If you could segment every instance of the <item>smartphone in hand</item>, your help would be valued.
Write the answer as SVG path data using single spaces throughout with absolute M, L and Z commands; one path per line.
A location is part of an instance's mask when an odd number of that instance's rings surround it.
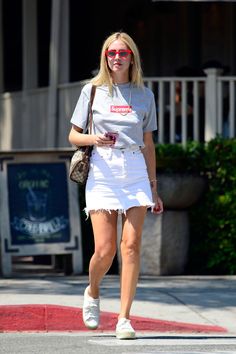
M 118 132 L 106 132 L 105 135 L 105 137 L 110 138 L 108 139 L 112 140 L 113 143 L 112 143 L 111 147 L 115 145 L 117 139 L 119 134 Z

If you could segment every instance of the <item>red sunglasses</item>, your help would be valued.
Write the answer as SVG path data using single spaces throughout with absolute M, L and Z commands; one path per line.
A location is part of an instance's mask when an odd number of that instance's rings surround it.
M 107 57 L 111 58 L 115 58 L 117 54 L 118 54 L 120 58 L 125 59 L 129 56 L 128 55 L 132 53 L 132 51 L 128 49 L 122 49 L 124 50 L 120 49 L 122 50 L 106 50 L 105 53 Z

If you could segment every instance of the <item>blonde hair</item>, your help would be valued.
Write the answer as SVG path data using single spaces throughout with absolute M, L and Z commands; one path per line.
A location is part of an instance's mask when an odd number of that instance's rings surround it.
M 104 43 L 101 51 L 100 64 L 100 68 L 98 74 L 91 80 L 92 84 L 97 86 L 102 85 L 108 85 L 110 93 L 112 92 L 112 84 L 113 84 L 105 53 L 109 47 L 115 40 L 119 40 L 123 41 L 132 52 L 132 64 L 130 64 L 130 70 L 129 74 L 130 78 L 130 82 L 140 87 L 143 86 L 143 82 L 142 71 L 139 52 L 137 47 L 135 43 L 131 37 L 127 33 L 121 32 L 116 32 L 111 35 L 106 39 Z

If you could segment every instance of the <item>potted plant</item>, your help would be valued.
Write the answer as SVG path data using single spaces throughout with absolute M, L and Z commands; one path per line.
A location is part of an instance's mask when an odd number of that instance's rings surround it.
M 190 142 L 185 146 L 178 144 L 162 144 L 156 145 L 157 172 L 159 184 L 158 188 L 161 197 L 162 197 L 165 207 L 171 209 L 185 209 L 196 203 L 201 196 L 206 185 L 205 179 L 202 172 L 203 171 L 204 145 L 200 143 Z
M 141 274 L 163 275 L 183 274 L 188 260 L 189 232 L 189 223 L 188 210 L 202 195 L 206 185 L 205 177 L 201 174 L 203 170 L 201 162 L 204 155 L 204 145 L 192 142 L 184 146 L 177 144 L 160 144 L 156 145 L 158 192 L 164 204 L 164 213 L 158 216 L 148 213 L 144 223 L 141 269 Z

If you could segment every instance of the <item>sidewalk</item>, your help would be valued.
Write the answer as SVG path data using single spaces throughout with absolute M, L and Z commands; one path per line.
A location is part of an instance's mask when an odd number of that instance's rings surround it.
M 236 335 L 236 276 L 167 276 L 163 277 L 143 276 L 139 281 L 136 296 L 132 308 L 132 322 L 137 331 L 146 331 L 181 333 L 212 333 Z M 34 276 L 28 277 L 24 276 L 8 279 L 0 279 L 0 332 L 17 331 L 85 331 L 81 316 L 84 289 L 87 284 L 88 276 L 71 276 L 67 277 L 59 275 L 51 276 Z M 106 276 L 101 287 L 101 320 L 100 331 L 113 331 L 116 323 L 119 310 L 119 276 Z

